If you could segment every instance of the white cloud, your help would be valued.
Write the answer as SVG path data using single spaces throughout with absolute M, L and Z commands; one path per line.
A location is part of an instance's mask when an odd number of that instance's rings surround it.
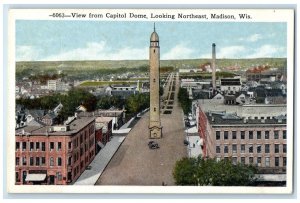
M 167 53 L 163 54 L 161 58 L 165 60 L 168 59 L 186 59 L 191 58 L 194 52 L 194 50 L 188 47 L 181 43 L 177 45 L 169 50 Z
M 148 49 L 147 47 L 143 48 L 138 48 L 124 47 L 118 50 L 114 51 L 110 50 L 107 46 L 105 41 L 101 41 L 100 43 L 94 42 L 86 43 L 88 44 L 84 47 L 71 50 L 47 57 L 43 60 L 49 61 L 66 60 L 127 60 L 140 59 L 144 59 L 148 58 Z
M 239 41 L 242 41 L 255 42 L 261 39 L 263 39 L 262 35 L 260 34 L 256 34 L 258 33 L 254 34 L 250 36 L 243 38 L 244 37 L 240 38 L 239 37 Z
M 256 58 L 273 57 L 285 57 L 286 55 L 284 47 L 274 46 L 275 45 L 265 44 L 267 45 L 262 45 L 262 46 L 256 49 L 253 49 L 252 54 L 251 54 L 245 57 L 247 58 Z
M 219 58 L 241 58 L 242 55 L 241 54 L 246 51 L 246 48 L 243 46 L 226 46 L 228 47 L 223 47 L 218 50 L 218 46 L 216 49 L 216 57 Z M 199 57 L 201 58 L 211 58 L 212 56 L 212 54 L 205 54 L 201 56 Z
M 16 61 L 28 61 L 37 60 L 39 56 L 39 50 L 34 48 L 35 47 L 23 45 L 21 46 L 16 46 Z

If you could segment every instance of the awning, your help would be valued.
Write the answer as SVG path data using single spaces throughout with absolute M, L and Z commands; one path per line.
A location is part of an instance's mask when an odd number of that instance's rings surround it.
M 104 148 L 104 144 L 102 142 L 98 141 L 97 144 L 102 148 Z
M 46 177 L 46 174 L 27 174 L 25 181 L 44 181 Z

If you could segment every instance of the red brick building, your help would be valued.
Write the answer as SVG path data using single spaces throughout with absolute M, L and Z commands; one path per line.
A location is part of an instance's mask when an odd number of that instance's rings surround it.
M 202 153 L 204 157 L 207 157 L 219 159 L 225 159 L 230 158 L 235 165 L 238 162 L 245 164 L 252 164 L 258 166 L 261 170 L 270 171 L 281 173 L 285 173 L 287 162 L 287 145 L 286 116 L 281 114 L 283 112 L 278 112 L 279 116 L 274 116 L 276 109 L 280 107 L 272 106 L 234 107 L 238 113 L 229 113 L 229 111 L 234 110 L 234 108 L 231 109 L 227 106 L 221 111 L 222 106 L 218 105 L 219 107 L 209 104 L 200 104 L 197 111 L 198 117 L 198 130 L 200 138 L 203 140 L 203 149 Z M 238 115 L 246 115 L 247 112 L 252 113 L 252 116 L 242 117 Z M 214 111 L 207 111 L 203 109 L 214 109 Z
M 16 142 L 15 155 L 15 184 L 48 184 L 61 185 L 72 184 L 81 174 L 94 158 L 95 154 L 95 118 L 86 117 L 84 118 L 71 117 L 64 125 L 58 126 L 27 126 L 17 129 L 15 137 Z

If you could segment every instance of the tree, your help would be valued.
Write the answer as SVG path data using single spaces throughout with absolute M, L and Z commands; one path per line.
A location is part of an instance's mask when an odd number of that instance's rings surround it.
M 119 109 L 122 109 L 125 104 L 124 99 L 123 100 L 121 96 L 104 96 L 100 97 L 97 103 L 97 108 L 100 109 L 109 109 L 114 106 L 115 107 Z
M 188 89 L 180 88 L 179 87 L 178 98 L 178 99 L 180 103 L 184 113 L 186 115 L 191 112 L 191 108 L 192 102 L 189 98 L 189 96 L 187 90 Z
M 238 163 L 237 165 L 232 164 L 231 160 L 222 160 L 218 161 L 210 158 L 204 159 L 200 156 L 197 158 L 184 158 L 176 162 L 176 164 L 173 173 L 174 178 L 177 185 L 199 185 L 203 186 L 207 185 L 218 186 L 248 186 L 253 184 L 255 180 L 255 174 L 258 170 L 253 166 L 251 166 Z
M 125 103 L 126 108 L 128 111 L 128 113 L 135 114 L 136 114 L 144 109 L 148 108 L 150 105 L 150 97 L 148 93 L 142 93 L 140 94 L 130 95 L 126 100 L 126 105 Z

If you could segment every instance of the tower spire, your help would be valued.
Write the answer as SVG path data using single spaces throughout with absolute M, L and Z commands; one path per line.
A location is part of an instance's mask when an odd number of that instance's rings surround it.
M 154 23 L 154 33 L 155 31 L 155 21 Z

